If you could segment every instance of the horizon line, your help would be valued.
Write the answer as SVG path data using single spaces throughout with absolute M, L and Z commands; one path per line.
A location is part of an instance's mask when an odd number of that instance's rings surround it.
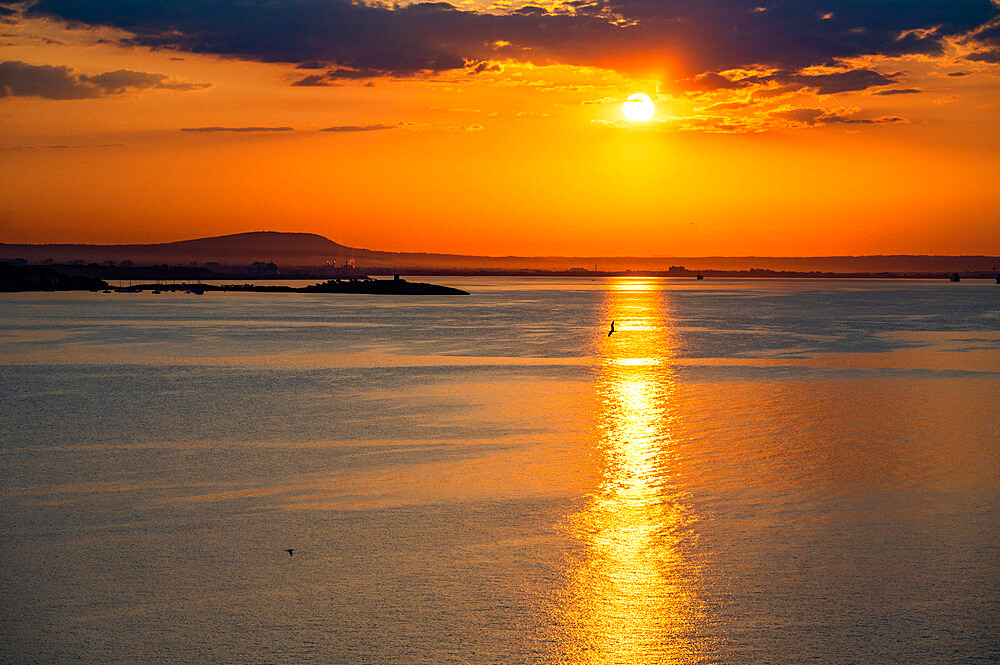
M 494 255 L 486 254 L 471 254 L 436 251 L 392 250 L 349 246 L 333 240 L 322 234 L 308 231 L 277 231 L 262 229 L 263 230 L 244 231 L 225 234 L 155 242 L 129 242 L 107 243 L 79 242 L 48 242 L 44 243 L 0 241 L 0 245 L 18 245 L 36 247 L 63 247 L 70 246 L 93 247 L 134 247 L 143 246 L 150 247 L 205 240 L 217 240 L 239 236 L 262 234 L 313 236 L 327 241 L 349 250 L 353 250 L 394 254 L 415 254 L 497 259 L 825 259 L 850 258 L 929 257 L 968 257 L 1000 259 L 1000 254 L 945 254 L 911 253 L 800 255 L 755 254 L 729 255 L 720 254 L 684 255 L 677 254 L 667 255 L 621 255 L 543 254 L 539 255 L 519 254 Z

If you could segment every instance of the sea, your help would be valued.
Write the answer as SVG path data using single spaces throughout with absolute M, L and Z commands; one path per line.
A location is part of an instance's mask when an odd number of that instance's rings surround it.
M 464 288 L 469 296 L 388 296 L 282 293 L 21 293 L 0 296 L 0 664 L 191 664 L 792 664 L 917 665 L 1000 662 L 1000 286 L 990 281 L 634 278 L 410 278 Z

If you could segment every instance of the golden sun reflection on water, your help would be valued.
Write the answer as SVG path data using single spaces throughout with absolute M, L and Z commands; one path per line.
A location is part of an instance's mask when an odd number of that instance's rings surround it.
M 684 663 L 694 661 L 697 652 L 691 636 L 698 612 L 694 592 L 697 575 L 696 565 L 685 557 L 682 548 L 685 530 L 695 518 L 685 505 L 683 493 L 673 471 L 676 380 L 671 365 L 674 344 L 670 331 L 670 317 L 662 293 L 631 280 L 620 280 L 608 298 L 607 318 L 616 320 L 616 333 L 603 341 L 600 376 L 597 383 L 600 460 L 603 470 L 599 486 L 582 511 L 569 518 L 569 530 L 583 545 L 583 557 L 571 573 L 563 608 L 567 639 L 560 661 L 568 663 Z

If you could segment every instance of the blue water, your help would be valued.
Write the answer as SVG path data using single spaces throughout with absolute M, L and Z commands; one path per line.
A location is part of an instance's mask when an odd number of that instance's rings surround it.
M 473 294 L 467 297 L 378 297 L 323 294 L 0 294 L 0 536 L 0 663 L 960 663 L 1000 661 L 1000 289 L 991 282 L 440 278 Z

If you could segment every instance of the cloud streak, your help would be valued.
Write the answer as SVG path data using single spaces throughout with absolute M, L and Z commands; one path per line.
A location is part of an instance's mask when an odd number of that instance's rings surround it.
M 814 126 L 844 124 L 899 124 L 909 122 L 904 118 L 897 116 L 882 116 L 873 118 L 855 117 L 855 110 L 843 111 L 833 111 L 814 108 L 798 108 L 772 112 L 770 117 L 788 121 L 792 123 Z
M 872 94 L 882 96 L 893 96 L 898 95 L 919 94 L 925 91 L 914 88 L 907 88 L 903 89 L 892 89 L 877 91 Z
M 731 77 L 715 72 L 706 73 L 680 82 L 681 89 L 690 92 L 711 92 L 719 90 L 737 90 L 748 88 L 770 87 L 773 92 L 780 93 L 807 90 L 819 95 L 830 95 L 848 92 L 856 92 L 897 83 L 901 74 L 884 74 L 868 68 L 848 69 L 815 74 L 780 70 L 765 74 L 751 74 L 739 77 Z
M 220 133 L 231 132 L 235 133 L 282 132 L 294 131 L 294 128 L 286 126 L 277 126 L 273 127 L 265 126 L 245 126 L 237 127 L 215 126 L 199 127 L 183 128 L 179 131 L 193 133 Z
M 397 128 L 399 125 L 381 124 L 371 124 L 369 125 L 349 125 L 333 126 L 322 129 L 321 132 L 334 132 L 332 133 L 343 132 L 347 133 L 354 132 L 365 132 L 389 130 Z

